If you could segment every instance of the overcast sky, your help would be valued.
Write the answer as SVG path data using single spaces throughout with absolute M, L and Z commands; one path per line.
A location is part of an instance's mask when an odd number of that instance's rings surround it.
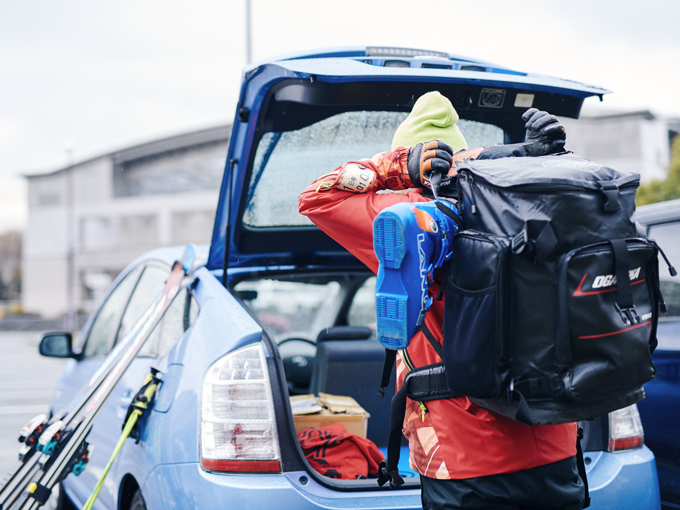
M 245 0 L 123 0 L 111 1 L 59 0 L 0 0 L 0 232 L 26 224 L 26 185 L 20 174 L 52 171 L 66 165 L 66 147 L 72 145 L 76 161 L 165 136 L 232 122 L 245 58 Z M 360 45 L 400 46 L 445 51 L 476 57 L 522 71 L 543 73 L 601 86 L 613 91 L 601 104 L 594 98 L 586 100 L 584 112 L 649 109 L 663 116 L 680 117 L 680 0 L 571 0 L 563 2 L 524 0 L 339 0 L 252 0 L 253 60 L 314 48 Z

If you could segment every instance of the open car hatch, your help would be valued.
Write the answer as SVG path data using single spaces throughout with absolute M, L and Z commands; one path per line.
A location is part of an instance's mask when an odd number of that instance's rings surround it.
M 460 126 L 470 147 L 523 141 L 524 125 L 520 115 L 528 108 L 535 107 L 557 115 L 578 118 L 584 98 L 606 94 L 607 90 L 553 77 L 523 73 L 454 55 L 415 50 L 365 47 L 301 54 L 259 63 L 245 71 L 225 169 L 208 262 L 209 269 L 285 266 L 293 268 L 341 267 L 347 270 L 362 264 L 297 212 L 298 194 L 315 179 L 349 160 L 363 158 L 389 149 L 393 133 L 421 94 L 437 89 L 450 99 L 460 115 Z

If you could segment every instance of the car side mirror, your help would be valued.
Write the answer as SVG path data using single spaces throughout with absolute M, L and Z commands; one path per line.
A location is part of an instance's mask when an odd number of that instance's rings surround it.
M 39 353 L 44 356 L 48 357 L 65 358 L 73 357 L 72 344 L 72 334 L 69 332 L 50 332 L 42 334 L 39 344 Z

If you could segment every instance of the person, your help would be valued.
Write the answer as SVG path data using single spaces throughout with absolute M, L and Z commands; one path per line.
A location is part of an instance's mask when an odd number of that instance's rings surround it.
M 411 468 L 421 475 L 422 499 L 423 508 L 546 509 L 581 509 L 584 499 L 584 485 L 577 472 L 576 455 L 576 423 L 528 426 L 477 406 L 464 397 L 454 399 L 434 400 L 421 404 L 408 400 L 402 431 L 409 441 Z M 332 172 L 316 179 L 299 197 L 299 211 L 377 274 L 379 264 L 373 249 L 373 220 L 380 211 L 398 202 L 422 202 L 432 199 L 430 187 L 433 181 L 441 181 L 442 189 L 451 188 L 455 181 L 455 162 L 470 158 L 531 157 L 563 151 L 566 138 L 565 130 L 556 117 L 532 108 L 524 113 L 527 135 L 524 143 L 468 149 L 463 135 L 457 125 L 459 117 L 449 100 L 434 90 L 420 97 L 409 115 L 395 132 L 391 150 L 366 159 L 347 162 Z M 417 331 L 406 349 L 397 352 L 397 391 L 409 370 L 442 361 L 421 331 Z M 425 318 L 425 324 L 441 344 L 445 294 L 441 301 L 434 301 Z M 429 289 L 432 295 L 437 295 L 440 283 L 436 282 Z M 378 193 L 382 190 L 402 191 L 398 193 Z

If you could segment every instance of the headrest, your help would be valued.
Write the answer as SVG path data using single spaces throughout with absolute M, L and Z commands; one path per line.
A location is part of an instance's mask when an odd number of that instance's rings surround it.
M 333 327 L 324 329 L 319 334 L 317 338 L 317 343 L 329 340 L 365 340 L 371 337 L 372 331 L 370 328 L 361 326 L 335 326 Z

